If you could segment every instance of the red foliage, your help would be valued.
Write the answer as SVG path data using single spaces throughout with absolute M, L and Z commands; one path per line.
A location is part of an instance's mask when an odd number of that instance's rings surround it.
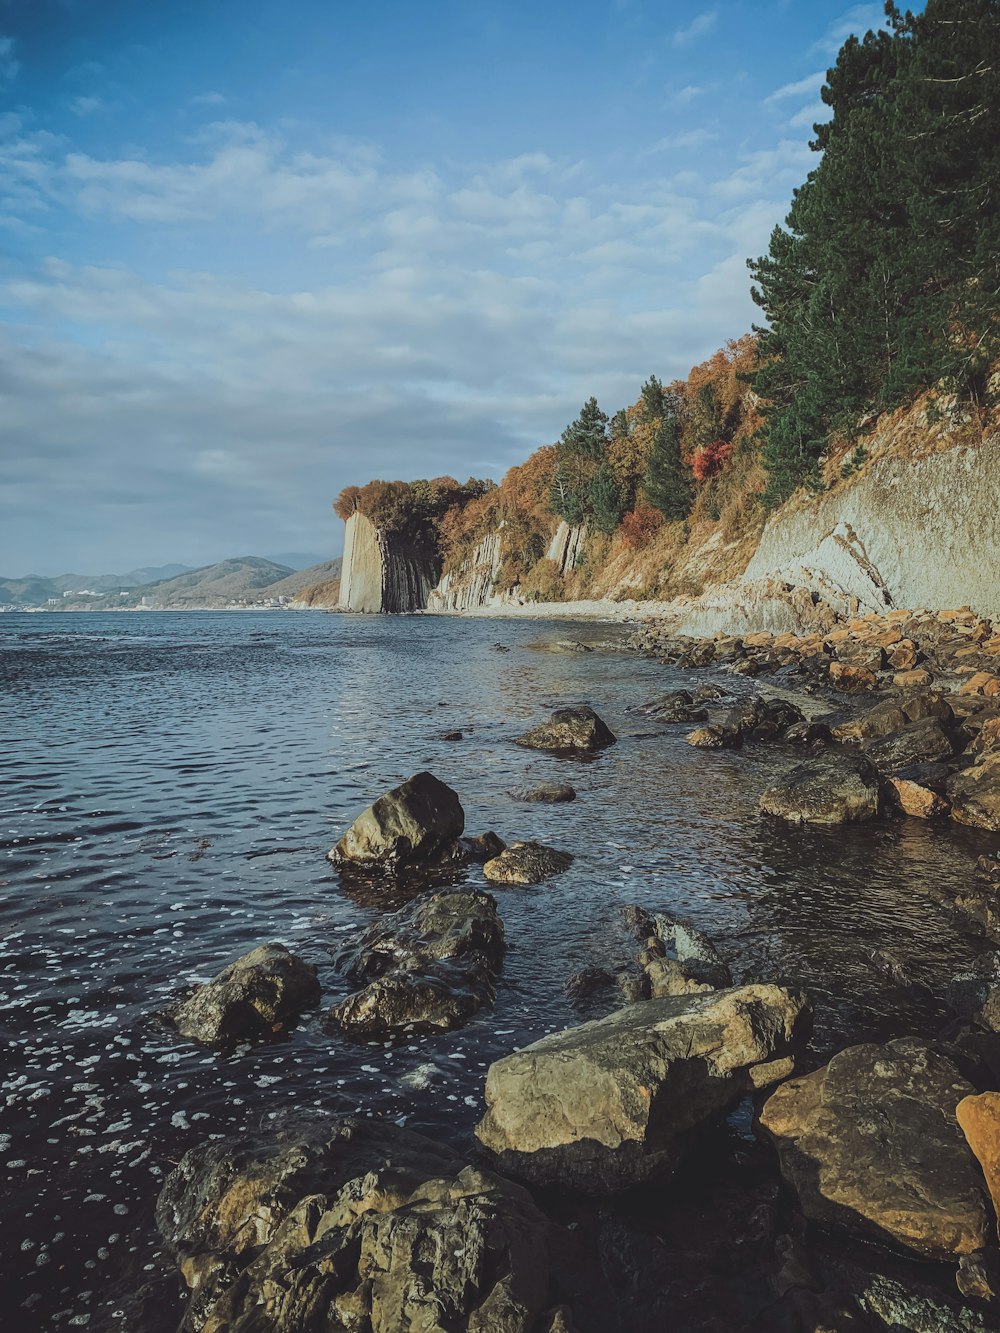
M 621 531 L 623 540 L 630 549 L 637 549 L 646 545 L 663 525 L 664 521 L 663 515 L 659 511 L 644 503 L 640 502 L 633 510 L 625 515 L 621 523 Z
M 696 481 L 701 484 L 715 477 L 729 460 L 733 452 L 733 444 L 722 440 L 716 440 L 706 445 L 695 454 L 692 460 L 692 470 Z

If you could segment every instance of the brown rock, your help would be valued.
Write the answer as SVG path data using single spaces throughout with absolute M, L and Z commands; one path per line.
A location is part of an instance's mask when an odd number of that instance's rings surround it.
M 952 818 L 961 823 L 1000 833 L 1000 751 L 994 750 L 984 755 L 975 765 L 955 773 L 947 784 L 947 793 L 952 805 Z
M 839 1052 L 824 1069 L 783 1083 L 764 1105 L 759 1122 L 776 1146 L 783 1176 L 797 1192 L 805 1217 L 823 1224 L 844 1227 L 890 1241 L 928 1257 L 947 1259 L 981 1250 L 987 1242 L 988 1224 L 979 1171 L 955 1119 L 955 1106 L 973 1090 L 950 1061 L 920 1040 L 906 1037 L 883 1045 L 863 1044 Z
M 977 1095 L 967 1096 L 956 1106 L 956 1117 L 970 1147 L 982 1168 L 994 1207 L 995 1212 L 1000 1216 L 1000 1092 L 986 1092 Z
M 830 664 L 829 673 L 831 680 L 835 687 L 846 693 L 861 693 L 873 691 L 879 686 L 874 672 L 866 667 L 854 666 L 839 661 L 835 661 Z
M 894 777 L 889 779 L 889 787 L 894 794 L 893 801 L 905 814 L 926 819 L 935 818 L 948 812 L 949 804 L 943 797 L 913 781 Z
M 889 664 L 899 671 L 907 671 L 916 666 L 918 659 L 918 649 L 913 640 L 907 638 L 899 641 L 892 646 L 888 653 Z
M 529 885 L 537 884 L 568 869 L 573 860 L 573 856 L 536 842 L 514 842 L 496 857 L 486 862 L 483 867 L 484 877 L 491 882 L 502 884 Z
M 928 686 L 933 683 L 933 677 L 930 671 L 923 668 L 899 671 L 893 678 L 894 685 L 901 688 Z
M 727 730 L 721 726 L 715 724 L 697 728 L 687 735 L 686 739 L 688 744 L 696 748 L 711 749 L 733 748 L 739 746 L 742 738 L 739 732 Z
M 964 694 L 978 694 L 993 697 L 1000 695 L 1000 677 L 984 671 L 980 671 L 971 676 L 960 688 L 959 693 Z

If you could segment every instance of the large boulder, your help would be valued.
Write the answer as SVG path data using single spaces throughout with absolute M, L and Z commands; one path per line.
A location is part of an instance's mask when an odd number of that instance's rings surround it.
M 375 1120 L 339 1116 L 321 1129 L 267 1144 L 231 1139 L 189 1150 L 164 1184 L 156 1209 L 157 1225 L 192 1294 L 181 1326 L 185 1333 L 319 1333 L 340 1329 L 382 1333 L 446 1333 L 459 1328 L 474 1333 L 530 1333 L 549 1307 L 548 1223 L 521 1187 L 466 1165 L 450 1150 L 418 1134 Z
M 672 1171 L 694 1129 L 727 1109 L 752 1087 L 766 1086 L 785 1057 L 799 1049 L 808 1037 L 810 1011 L 805 996 L 773 985 L 752 985 L 718 992 L 650 1000 L 621 1009 L 608 1017 L 550 1035 L 492 1064 L 486 1082 L 487 1111 L 475 1134 L 504 1171 L 541 1184 L 566 1186 L 595 1195 L 609 1194 Z
M 493 998 L 495 980 L 504 951 L 504 930 L 493 896 L 483 891 L 461 889 L 430 894 L 399 911 L 381 918 L 363 933 L 348 957 L 347 976 L 361 987 L 329 1012 L 335 1021 L 350 1035 L 366 1039 L 410 1033 L 442 1031 L 456 1027 Z
M 806 1218 L 866 1234 L 933 1258 L 950 1259 L 982 1249 L 988 1240 L 988 1224 L 978 1167 L 954 1116 L 958 1103 L 973 1091 L 950 1060 L 916 1038 L 902 1038 L 881 1046 L 867 1043 L 842 1050 L 824 1068 L 782 1084 L 765 1103 L 759 1123 L 777 1149 L 783 1175 L 796 1191 Z
M 585 706 L 557 710 L 552 715 L 550 721 L 530 730 L 518 738 L 517 743 L 528 748 L 557 751 L 588 751 L 611 745 L 616 741 L 616 737 L 593 709 Z
M 454 855 L 465 825 L 463 810 L 457 795 L 452 789 L 428 772 L 420 772 L 378 799 L 358 817 L 329 854 L 329 859 L 336 864 L 350 864 L 368 867 L 409 865 L 434 862 Z
M 321 992 L 315 969 L 279 943 L 270 943 L 255 948 L 226 967 L 207 983 L 197 986 L 187 998 L 168 1012 L 167 1017 L 182 1035 L 205 1044 L 224 1045 L 243 1040 L 259 1040 L 279 1031 L 304 1009 L 317 1002 Z
M 991 1091 L 964 1098 L 956 1107 L 956 1117 L 964 1135 L 981 1168 L 987 1184 L 996 1215 L 1000 1217 L 1000 1093 Z
M 765 790 L 760 799 L 760 808 L 763 812 L 793 823 L 837 824 L 867 820 L 877 815 L 879 808 L 879 786 L 877 770 L 864 756 L 832 753 L 822 754 L 794 768 L 781 780 Z
M 1000 832 L 1000 751 L 990 751 L 975 764 L 954 774 L 947 784 L 947 794 L 952 806 L 952 818 L 961 823 L 983 828 L 995 832 Z
M 536 842 L 514 842 L 499 855 L 483 864 L 483 874 L 487 880 L 499 884 L 530 885 L 540 883 L 568 869 L 574 859 L 572 855 Z
M 950 759 L 955 751 L 955 746 L 938 719 L 929 718 L 911 723 L 880 738 L 867 741 L 863 747 L 866 754 L 883 773 L 894 773 L 915 763 L 935 763 Z

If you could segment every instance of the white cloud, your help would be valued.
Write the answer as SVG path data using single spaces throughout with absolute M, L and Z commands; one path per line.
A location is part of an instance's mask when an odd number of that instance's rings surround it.
M 670 96 L 670 104 L 675 107 L 690 105 L 693 101 L 707 93 L 708 88 L 695 85 L 687 85 Z
M 189 104 L 193 106 L 216 106 L 225 104 L 227 99 L 222 93 L 212 90 L 194 95 L 189 98 Z
M 685 46 L 703 37 L 715 27 L 718 19 L 718 10 L 710 9 L 699 13 L 685 26 L 676 30 L 673 35 L 672 42 L 675 47 Z
M 869 30 L 876 30 L 887 25 L 883 5 L 876 3 L 861 3 L 853 6 L 831 22 L 823 36 L 809 50 L 808 55 L 824 54 L 830 57 L 834 57 L 848 37 L 853 34 L 861 38 Z
M 696 127 L 689 130 L 679 131 L 658 140 L 645 151 L 644 155 L 652 154 L 666 151 L 690 149 L 701 147 L 711 142 L 718 140 L 719 134 L 704 127 Z
M 101 98 L 94 96 L 78 96 L 70 102 L 70 109 L 74 115 L 83 118 L 91 115 L 104 109 L 106 104 Z
M 820 70 L 795 82 L 784 85 L 773 92 L 765 99 L 765 106 L 786 99 L 814 95 L 819 91 L 826 79 L 826 70 Z
M 802 108 L 788 120 L 787 125 L 791 128 L 806 128 L 811 129 L 815 123 L 825 123 L 831 119 L 831 109 L 819 100 Z
M 20 63 L 15 57 L 15 43 L 13 38 L 5 36 L 0 36 L 0 79 L 7 80 L 13 80 L 17 75 L 20 69 Z

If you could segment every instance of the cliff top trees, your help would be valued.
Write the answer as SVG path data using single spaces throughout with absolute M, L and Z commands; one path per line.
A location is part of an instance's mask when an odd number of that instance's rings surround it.
M 816 128 L 814 147 L 823 157 L 793 198 L 785 229 L 775 228 L 767 255 L 749 264 L 756 282 L 754 296 L 769 321 L 760 332 L 763 363 L 753 386 L 769 403 L 765 459 L 769 472 L 768 499 L 777 502 L 815 469 L 833 429 L 851 429 L 867 411 L 894 406 L 943 378 L 959 391 L 977 393 L 984 368 L 1000 349 L 1000 0 L 930 0 L 918 17 L 886 5 L 892 30 L 846 41 L 821 93 L 832 118 Z
M 618 478 L 608 461 L 608 447 L 611 440 L 608 417 L 599 407 L 596 398 L 591 397 L 584 405 L 577 419 L 564 429 L 555 450 L 555 468 L 550 494 L 551 511 L 573 526 L 587 523 L 597 531 L 609 534 L 615 530 L 628 506 Z M 621 416 L 616 416 L 616 430 L 621 428 Z

